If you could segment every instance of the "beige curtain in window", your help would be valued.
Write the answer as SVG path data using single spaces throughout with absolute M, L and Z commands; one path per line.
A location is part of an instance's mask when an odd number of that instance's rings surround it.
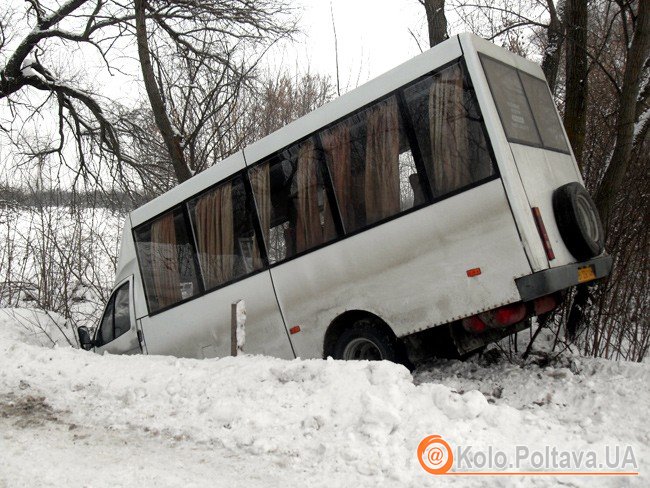
M 333 209 L 330 205 L 328 196 L 326 191 L 323 192 L 323 209 L 324 219 L 323 238 L 325 243 L 337 237 L 338 234 L 334 220 L 333 213 Z
M 233 278 L 235 261 L 232 198 L 232 187 L 229 181 L 198 199 L 194 209 L 194 224 L 197 242 L 198 257 L 206 290 L 212 288 Z
M 352 200 L 351 150 L 350 131 L 348 124 L 344 122 L 331 129 L 323 131 L 321 135 L 321 141 L 328 160 L 328 165 L 338 205 L 344 225 L 348 229 L 354 228 Z M 330 211 L 326 213 L 325 230 L 328 239 L 333 238 L 336 232 Z
M 181 300 L 181 290 L 178 253 L 173 211 L 156 220 L 151 226 L 151 271 L 153 280 L 153 292 L 158 305 L 158 309 L 171 305 Z
M 468 132 L 468 119 L 464 104 L 463 78 L 460 66 L 456 65 L 445 70 L 435 77 L 429 95 L 430 136 L 433 162 L 433 188 L 435 196 L 443 195 L 472 182 L 470 162 Z
M 369 111 L 367 122 L 365 186 L 366 223 L 369 224 L 398 213 L 400 209 L 399 176 L 399 122 L 396 98 L 392 97 Z
M 314 142 L 311 138 L 302 144 L 299 149 L 296 176 L 297 191 L 296 202 L 296 226 L 295 230 L 296 240 L 296 252 L 298 253 L 319 245 L 324 242 L 324 232 L 321 223 L 318 201 L 318 194 L 319 186 L 318 181 L 319 161 Z
M 264 241 L 268 249 L 270 245 L 271 202 L 270 191 L 270 166 L 267 162 L 249 170 L 249 178 L 254 196 L 257 210 L 263 234 Z M 257 269 L 262 266 L 260 250 L 256 240 L 254 240 L 253 247 L 254 268 Z

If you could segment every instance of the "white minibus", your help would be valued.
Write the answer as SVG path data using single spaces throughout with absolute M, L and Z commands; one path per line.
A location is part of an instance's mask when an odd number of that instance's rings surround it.
M 472 35 L 463 33 L 442 43 L 254 143 L 130 213 L 124 225 L 115 288 L 94 336 L 85 327 L 79 330 L 81 346 L 98 352 L 158 354 L 207 359 L 231 354 L 231 303 L 244 299 L 247 314 L 245 353 L 286 357 L 384 360 L 408 363 L 432 355 L 466 355 L 527 325 L 527 318 L 554 310 L 570 287 L 607 276 L 613 260 L 604 251 L 604 233 L 597 211 L 586 189 L 540 66 Z

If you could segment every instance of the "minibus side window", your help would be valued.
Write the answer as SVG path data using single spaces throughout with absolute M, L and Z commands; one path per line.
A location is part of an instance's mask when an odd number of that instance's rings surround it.
M 238 176 L 232 180 L 221 184 L 188 203 L 188 207 L 197 247 L 197 255 L 205 290 L 208 290 L 259 269 L 263 266 L 252 220 L 252 204 L 246 193 L 242 177 Z
M 114 297 L 111 297 L 108 303 L 100 324 L 100 328 L 97 334 L 95 345 L 99 347 L 112 341 L 114 337 L 113 315 L 114 303 Z
M 100 323 L 100 327 L 96 339 L 95 346 L 99 347 L 109 343 L 128 331 L 131 327 L 129 304 L 129 283 L 127 282 L 117 289 L 110 298 L 103 316 Z
M 404 95 L 421 154 L 424 162 L 434 198 L 438 198 L 494 175 L 494 166 L 483 128 L 483 122 L 473 92 L 467 87 L 461 64 L 455 64 L 404 89 Z
M 425 202 L 425 194 L 420 185 L 420 181 L 402 119 L 397 97 L 391 96 L 320 132 L 319 136 L 325 155 L 341 215 L 346 232 L 352 232 L 388 218 Z
M 253 191 L 270 264 L 275 263 L 323 244 L 338 236 L 332 213 L 332 208 L 325 190 L 322 167 L 322 152 L 316 139 L 312 137 L 277 154 L 267 161 L 249 170 L 249 177 Z
M 150 312 L 154 312 L 196 295 L 200 293 L 195 266 L 194 252 L 182 209 L 177 207 L 152 221 L 135 229 L 136 247 Z
M 115 295 L 114 314 L 114 338 L 116 338 L 127 332 L 131 328 L 129 305 L 129 284 L 127 282 L 119 288 Z

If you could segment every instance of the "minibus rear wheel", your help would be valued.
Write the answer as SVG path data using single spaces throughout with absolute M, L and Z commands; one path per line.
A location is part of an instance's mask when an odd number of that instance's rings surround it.
M 576 259 L 583 261 L 599 255 L 604 251 L 604 230 L 596 207 L 587 190 L 580 184 L 576 182 L 572 182 L 557 188 L 553 195 L 553 208 L 559 231 L 567 248 Z
M 367 318 L 357 320 L 352 326 L 345 329 L 338 338 L 332 350 L 332 357 L 335 359 L 352 360 L 386 360 L 396 362 L 401 362 L 401 356 L 400 346 L 394 336 L 382 327 L 378 327 L 373 321 Z

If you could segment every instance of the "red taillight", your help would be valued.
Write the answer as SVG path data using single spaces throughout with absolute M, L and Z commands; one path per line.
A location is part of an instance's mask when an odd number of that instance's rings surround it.
M 561 296 L 556 294 L 536 298 L 534 301 L 525 303 L 521 302 L 507 305 L 466 318 L 462 320 L 462 324 L 465 330 L 472 333 L 481 333 L 488 329 L 497 329 L 510 326 L 521 322 L 532 314 L 537 315 L 547 313 L 555 309 L 561 302 Z
M 463 319 L 462 324 L 466 331 L 474 333 L 481 333 L 487 329 L 487 325 L 477 316 L 471 316 Z
M 526 306 L 522 303 L 518 303 L 498 308 L 492 312 L 492 317 L 499 325 L 504 326 L 511 325 L 522 321 L 526 316 Z
M 540 315 L 549 312 L 553 310 L 558 306 L 559 302 L 555 295 L 547 295 L 534 300 L 534 309 L 535 315 Z
M 300 326 L 294 326 L 289 329 L 290 334 L 295 334 L 301 331 L 301 330 Z
M 536 224 L 539 233 L 542 240 L 545 251 L 548 259 L 551 260 L 555 259 L 554 251 L 553 251 L 550 240 L 547 233 L 540 211 L 538 207 L 532 207 L 532 211 Z

